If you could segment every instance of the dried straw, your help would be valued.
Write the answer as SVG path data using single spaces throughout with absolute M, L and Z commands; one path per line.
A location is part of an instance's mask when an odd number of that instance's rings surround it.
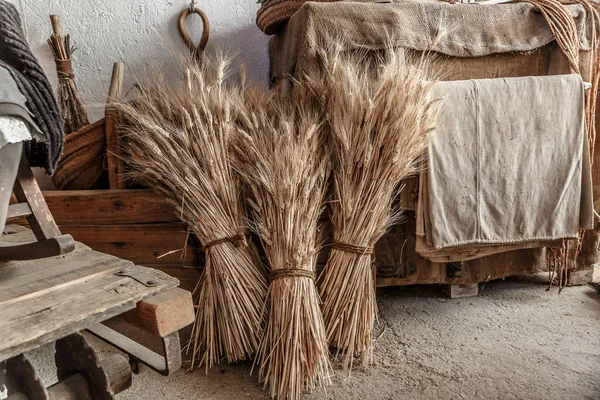
M 62 36 L 60 29 L 60 21 L 58 16 L 51 16 L 54 32 L 47 41 L 53 54 L 56 66 L 59 84 L 58 93 L 59 104 L 61 109 L 64 130 L 66 134 L 76 131 L 90 124 L 85 105 L 78 92 L 74 77 L 71 58 L 73 51 L 70 41 L 70 35 Z
M 343 45 L 334 43 L 318 51 L 322 70 L 305 78 L 315 93 L 325 93 L 321 100 L 326 111 L 332 149 L 334 197 L 331 203 L 333 234 L 333 247 L 320 279 L 320 291 L 323 301 L 322 309 L 329 343 L 345 356 L 343 366 L 347 369 L 352 368 L 355 355 L 361 356 L 363 366 L 371 363 L 373 356 L 372 344 L 374 324 L 377 318 L 373 250 L 376 243 L 386 232 L 389 226 L 399 221 L 402 212 L 392 204 L 401 189 L 400 181 L 422 170 L 430 133 L 433 129 L 437 106 L 428 96 L 431 87 L 428 63 L 425 58 L 409 58 L 403 52 L 390 47 L 375 60 L 367 59 L 364 54 L 345 52 Z
M 180 85 L 166 84 L 159 74 L 141 84 L 141 94 L 130 103 L 120 103 L 116 105 L 126 121 L 123 127 L 127 142 L 127 161 L 139 180 L 168 202 L 194 232 L 204 247 L 206 260 L 203 272 L 194 294 L 197 311 L 191 340 L 185 349 L 192 354 L 191 369 L 204 363 L 207 370 L 224 357 L 230 362 L 245 360 L 256 352 L 262 332 L 261 317 L 267 289 L 267 280 L 253 244 L 245 238 L 246 210 L 240 194 L 239 181 L 231 167 L 228 156 L 228 146 L 235 132 L 235 106 L 240 100 L 240 89 L 225 82 L 229 69 L 229 61 L 219 56 L 213 63 L 206 59 L 202 66 L 195 63 L 186 64 L 184 71 L 184 83 Z
M 265 310 L 266 324 L 255 363 L 261 381 L 270 388 L 270 396 L 280 399 L 299 399 L 302 391 L 330 384 L 330 369 L 327 340 L 314 278 L 319 241 L 319 220 L 324 207 L 324 201 L 330 165 L 325 149 L 325 136 L 320 133 L 319 115 L 310 108 L 309 96 L 300 90 L 295 90 L 291 97 L 276 96 L 269 98 L 260 90 L 247 90 L 239 125 L 239 133 L 232 149 L 234 164 L 247 188 L 253 227 L 262 240 L 270 269 L 271 277 Z

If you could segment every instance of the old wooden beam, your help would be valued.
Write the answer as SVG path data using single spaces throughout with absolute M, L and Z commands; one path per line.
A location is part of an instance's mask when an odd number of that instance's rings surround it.
M 130 323 L 154 335 L 164 337 L 189 325 L 194 322 L 194 312 L 191 292 L 179 288 L 175 288 L 158 295 L 137 303 L 136 308 L 124 314 L 124 318 Z

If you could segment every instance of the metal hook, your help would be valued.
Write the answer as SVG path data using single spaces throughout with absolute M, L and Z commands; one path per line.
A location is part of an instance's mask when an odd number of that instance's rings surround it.
M 195 9 L 196 2 L 195 0 L 191 0 L 190 6 L 189 10 L 190 8 L 190 13 L 193 13 Z

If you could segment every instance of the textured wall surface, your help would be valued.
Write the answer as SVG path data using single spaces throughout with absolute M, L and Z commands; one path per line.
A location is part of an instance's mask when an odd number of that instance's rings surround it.
M 151 65 L 162 65 L 166 69 L 186 50 L 177 30 L 177 19 L 180 12 L 190 3 L 186 0 L 7 0 L 17 6 L 21 12 L 26 33 L 32 49 L 55 84 L 56 73 L 52 56 L 46 41 L 51 33 L 49 14 L 60 14 L 64 33 L 70 33 L 77 49 L 73 57 L 78 87 L 89 108 L 90 115 L 94 120 L 102 116 L 103 109 L 96 105 L 104 101 L 107 94 L 113 62 L 120 61 L 126 64 L 125 91 L 132 87 L 137 77 L 141 76 Z M 211 24 L 211 37 L 208 45 L 236 54 L 237 60 L 245 64 L 250 78 L 266 82 L 268 72 L 267 37 L 256 27 L 255 18 L 259 6 L 255 0 L 197 0 L 197 6 L 207 14 Z M 201 30 L 201 21 L 198 16 L 188 17 L 187 27 L 194 38 L 199 38 Z

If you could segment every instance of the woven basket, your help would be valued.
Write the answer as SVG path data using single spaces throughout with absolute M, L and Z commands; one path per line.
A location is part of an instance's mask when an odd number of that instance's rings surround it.
M 256 22 L 258 26 L 265 34 L 270 35 L 275 34 L 277 31 L 307 0 L 265 0 L 262 4 L 257 14 Z M 311 0 L 309 1 L 324 2 L 334 2 L 340 0 Z
M 65 141 L 64 150 L 53 178 L 55 184 L 59 190 L 77 190 L 100 189 L 106 178 L 106 172 L 104 166 L 106 151 L 105 121 L 102 119 L 92 124 L 87 126 L 77 131 L 66 135 Z

